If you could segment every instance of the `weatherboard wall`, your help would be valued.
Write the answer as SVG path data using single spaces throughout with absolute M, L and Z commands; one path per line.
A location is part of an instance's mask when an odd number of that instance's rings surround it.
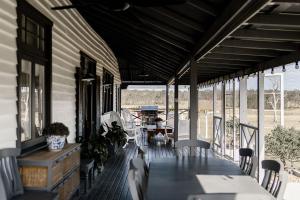
M 120 85 L 120 77 L 117 60 L 113 53 L 103 39 L 95 32 L 75 9 L 63 11 L 54 11 L 49 8 L 54 6 L 70 4 L 68 0 L 54 0 L 48 1 L 32 0 L 28 0 L 28 2 L 47 17 L 53 22 L 52 37 L 52 68 L 53 72 L 52 85 L 52 121 L 57 121 L 65 123 L 68 127 L 70 131 L 69 141 L 74 143 L 75 135 L 76 101 L 75 97 L 76 87 L 74 74 L 76 67 L 80 67 L 80 51 L 85 53 L 97 61 L 97 75 L 102 77 L 103 68 L 109 70 L 114 76 L 114 82 Z M 17 73 L 16 69 L 17 59 L 16 53 L 17 49 L 16 41 L 17 33 L 17 16 L 16 12 L 17 0 L 1 0 L 0 9 L 0 105 L 0 148 L 11 147 L 15 147 L 17 138 L 16 134 L 17 124 L 16 120 L 17 108 L 16 79 Z

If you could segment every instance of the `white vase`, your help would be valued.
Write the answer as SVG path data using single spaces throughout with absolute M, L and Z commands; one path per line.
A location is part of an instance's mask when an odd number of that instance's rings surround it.
M 52 151 L 61 151 L 63 149 L 65 142 L 66 137 L 64 136 L 51 135 L 47 137 L 47 141 L 49 150 Z

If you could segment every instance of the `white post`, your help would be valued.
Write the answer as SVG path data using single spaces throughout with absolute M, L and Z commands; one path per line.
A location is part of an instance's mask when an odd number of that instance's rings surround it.
M 205 139 L 209 138 L 208 137 L 208 112 L 209 111 L 205 110 Z
M 284 119 L 284 109 L 285 111 L 284 106 L 284 73 L 281 73 L 280 76 L 281 80 L 280 78 L 281 84 L 280 91 L 281 101 L 280 105 L 281 109 L 281 113 L 280 111 L 281 116 L 280 121 L 281 121 L 281 125 L 283 128 L 285 124 Z
M 190 139 L 192 140 L 196 140 L 197 138 L 197 134 L 198 116 L 198 91 L 197 84 L 198 82 L 197 77 L 198 79 L 197 67 L 196 63 L 193 61 L 191 61 L 190 72 L 190 108 L 189 106 L 190 114 Z
M 247 123 L 247 78 L 242 78 L 240 81 L 240 106 L 239 104 L 240 108 L 240 114 L 239 119 L 240 117 L 240 123 Z
M 178 141 L 178 126 L 179 120 L 178 103 L 178 78 L 176 75 L 175 79 L 174 88 L 174 142 Z
M 222 82 L 221 95 L 222 93 L 221 106 L 221 113 L 222 119 L 221 130 L 222 130 L 221 134 L 222 132 L 221 139 L 222 137 L 221 142 L 222 140 L 221 147 L 221 155 L 224 156 L 225 154 L 226 147 L 225 146 L 225 114 L 226 116 L 225 109 L 225 96 L 226 90 L 225 85 L 226 87 L 226 82 L 224 82 L 226 81 Z
M 247 124 L 247 78 L 242 78 L 240 81 L 240 112 L 239 116 L 240 120 L 240 123 L 244 123 Z M 239 127 L 240 131 L 240 148 L 244 147 L 241 145 L 244 144 L 246 143 L 245 137 L 244 139 L 243 133 L 241 127 Z
M 265 154 L 265 143 L 264 124 L 264 73 L 260 72 L 258 74 L 258 149 L 259 167 L 259 180 L 261 183 L 263 176 L 263 171 L 261 167 L 261 161 L 264 160 Z

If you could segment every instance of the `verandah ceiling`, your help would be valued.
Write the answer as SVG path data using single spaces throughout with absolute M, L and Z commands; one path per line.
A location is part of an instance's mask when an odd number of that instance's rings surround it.
M 72 2 L 81 14 L 95 30 L 110 46 L 118 58 L 122 80 L 123 84 L 167 84 L 176 73 L 182 76 L 182 83 L 188 83 L 189 73 L 185 73 L 188 69 L 187 63 L 192 59 L 198 62 L 198 77 L 199 83 L 234 73 L 269 68 L 297 61 L 300 56 L 299 50 L 300 34 L 300 2 L 296 0 L 247 0 L 243 1 L 237 0 L 228 1 L 224 0 L 189 0 L 184 4 L 160 7 L 133 7 L 121 12 L 109 10 L 101 5 L 101 1 L 89 0 L 73 0 Z M 147 74 L 150 76 L 142 76 Z

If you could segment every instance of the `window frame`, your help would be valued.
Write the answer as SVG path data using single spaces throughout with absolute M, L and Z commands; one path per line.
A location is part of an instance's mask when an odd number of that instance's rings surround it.
M 51 106 L 52 75 L 52 30 L 53 24 L 51 20 L 50 20 L 28 3 L 24 0 L 22 1 L 17 1 L 17 26 L 18 24 L 17 33 L 17 67 L 16 65 L 18 77 L 17 78 L 17 147 L 22 149 L 22 154 L 28 153 L 41 148 L 47 145 L 46 141 L 45 136 L 37 137 L 33 137 L 35 133 L 32 128 L 35 122 L 32 117 L 30 118 L 31 126 L 31 133 L 32 139 L 25 141 L 21 142 L 21 134 L 20 95 L 20 80 L 20 76 L 22 69 L 22 60 L 26 60 L 31 62 L 31 75 L 32 73 L 31 82 L 31 97 L 35 97 L 34 96 L 34 89 L 32 89 L 35 83 L 32 82 L 34 80 L 35 68 L 36 64 L 44 66 L 44 98 L 43 102 L 44 110 L 45 114 L 43 115 L 44 119 L 44 127 L 51 123 Z M 22 41 L 22 17 L 23 15 L 37 23 L 40 26 L 44 28 L 44 49 L 43 51 L 32 46 L 24 44 Z M 33 98 L 31 98 L 31 115 L 35 112 L 32 106 L 35 106 Z
M 102 112 L 103 114 L 107 112 L 113 111 L 114 109 L 114 76 L 111 72 L 104 68 L 103 69 L 103 79 L 102 77 L 103 83 L 103 91 L 102 89 L 103 95 L 102 94 L 103 101 Z M 110 84 L 109 88 L 110 96 L 106 96 L 105 94 L 106 92 L 106 88 L 105 88 L 107 84 Z

